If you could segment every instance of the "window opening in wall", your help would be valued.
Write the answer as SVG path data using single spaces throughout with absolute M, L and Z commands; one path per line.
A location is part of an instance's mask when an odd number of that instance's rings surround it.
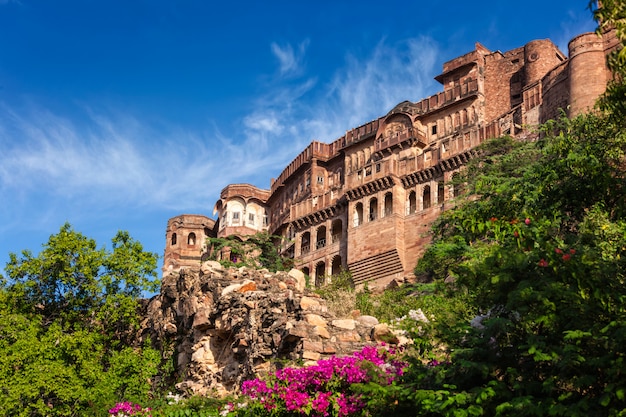
M 320 249 L 326 246 L 326 227 L 324 226 L 320 226 L 317 230 L 316 249 Z
M 332 275 L 337 275 L 341 273 L 343 268 L 342 267 L 342 262 L 341 258 L 338 254 L 337 256 L 333 257 L 331 265 L 331 271 Z
M 432 125 L 431 129 L 431 133 L 432 135 L 436 135 L 437 133 L 437 125 L 435 124 L 433 125 Z
M 416 201 L 416 195 L 415 191 L 411 191 L 409 195 L 408 208 L 408 214 L 414 214 L 416 211 L 416 206 L 417 208 Z
M 196 244 L 196 236 L 193 232 L 188 235 L 188 245 L 190 245 L 192 246 Z
M 355 207 L 353 215 L 353 227 L 356 227 L 362 224 L 363 220 L 363 204 L 359 202 L 355 206 Z
M 310 232 L 306 232 L 302 235 L 301 242 L 301 254 L 304 255 L 309 253 L 310 251 Z
M 175 233 L 173 233 L 171 237 L 171 245 L 176 245 L 177 241 L 177 234 Z
M 249 213 L 248 218 L 248 223 L 252 225 L 254 225 L 255 217 L 254 213 Z
M 381 165 L 382 164 L 378 163 L 376 165 L 376 173 L 379 173 L 381 170 Z
M 240 213 L 238 212 L 233 212 L 232 215 L 232 220 L 233 224 L 239 224 L 240 220 Z
M 324 262 L 321 262 L 316 265 L 315 272 L 315 286 L 317 287 L 322 286 L 325 282 L 326 275 L 325 271 L 326 267 Z
M 365 168 L 365 176 L 370 176 L 372 174 L 372 170 L 371 166 Z
M 268 224 L 268 217 L 269 216 L 265 215 L 263 217 L 263 226 L 267 226 Z
M 317 179 L 317 183 L 319 184 L 323 184 L 324 182 L 324 177 L 322 176 L 318 176 Z
M 305 181 L 305 187 L 308 188 L 310 187 L 310 179 L 308 176 Z
M 392 215 L 393 211 L 393 198 L 392 193 L 388 193 L 385 195 L 384 204 L 384 217 Z
M 332 244 L 340 241 L 341 240 L 342 230 L 342 221 L 338 219 L 332 222 L 331 237 Z
M 377 198 L 373 197 L 370 201 L 369 212 L 369 221 L 373 221 L 377 219 L 378 206 L 377 202 Z
M 427 209 L 430 208 L 431 204 L 431 197 L 430 186 L 425 186 L 423 190 L 423 198 L 422 202 L 423 206 L 423 209 Z
M 437 196 L 438 204 L 443 204 L 445 199 L 445 190 L 443 182 L 439 182 L 438 185 L 438 194 Z

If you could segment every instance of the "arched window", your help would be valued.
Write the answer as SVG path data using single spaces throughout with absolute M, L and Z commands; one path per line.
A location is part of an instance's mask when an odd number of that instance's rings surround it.
M 342 263 L 341 258 L 339 255 L 335 255 L 337 256 L 333 257 L 331 267 L 332 271 L 332 275 L 338 275 L 342 270 Z
M 316 249 L 320 249 L 326 246 L 326 228 L 325 226 L 321 226 L 317 228 L 316 245 Z
M 417 209 L 416 198 L 416 192 L 412 190 L 409 194 L 408 203 L 408 210 L 407 214 L 413 214 L 415 213 Z
M 442 182 L 438 182 L 437 193 L 437 200 L 438 204 L 443 204 L 445 199 L 445 190 L 444 183 Z
M 385 194 L 384 203 L 384 215 L 385 217 L 389 216 L 393 214 L 393 196 L 391 192 L 389 192 Z
M 423 200 L 422 198 L 423 209 L 427 209 L 430 208 L 431 204 L 431 193 L 430 186 L 426 185 L 423 189 Z
M 373 221 L 377 219 L 378 207 L 378 202 L 376 197 L 375 197 L 371 199 L 370 198 L 369 209 L 369 221 Z
M 317 287 L 321 286 L 325 283 L 326 271 L 325 273 L 326 266 L 324 262 L 320 262 L 316 265 L 315 272 L 315 286 Z
M 177 234 L 175 233 L 173 233 L 171 237 L 171 245 L 176 245 L 177 243 Z
M 301 239 L 301 254 L 304 255 L 310 252 L 310 232 L 306 231 L 308 232 L 303 233 Z
M 342 221 L 339 219 L 335 219 L 332 223 L 331 235 L 331 239 L 332 243 L 335 243 L 340 241 L 341 240 L 342 232 Z
M 190 245 L 192 246 L 196 244 L 196 236 L 193 232 L 188 235 L 188 245 Z
M 363 223 L 363 204 L 359 202 L 355 206 L 354 212 L 353 215 L 353 227 L 357 227 Z

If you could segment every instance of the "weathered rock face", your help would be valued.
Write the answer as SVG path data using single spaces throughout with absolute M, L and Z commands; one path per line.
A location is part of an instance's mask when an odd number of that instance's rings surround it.
M 142 324 L 142 339 L 149 337 L 174 355 L 176 371 L 181 382 L 176 386 L 181 392 L 197 394 L 224 394 L 236 392 L 244 380 L 269 372 L 274 364 L 285 360 L 314 361 L 328 356 L 348 354 L 379 340 L 390 340 L 390 334 L 379 326 L 378 320 L 367 315 L 348 319 L 332 317 L 324 301 L 304 288 L 304 277 L 300 271 L 270 273 L 266 270 L 224 268 L 217 262 L 208 261 L 198 268 L 188 268 L 164 277 L 160 294 L 152 298 L 145 308 L 145 318 Z

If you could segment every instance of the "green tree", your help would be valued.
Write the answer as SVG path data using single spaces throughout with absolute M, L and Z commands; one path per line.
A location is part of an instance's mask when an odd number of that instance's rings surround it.
M 243 239 L 235 235 L 222 238 L 208 238 L 209 256 L 210 260 L 218 260 L 227 265 L 233 265 L 246 266 L 254 268 L 266 268 L 271 271 L 279 271 L 288 270 L 293 267 L 293 259 L 282 255 L 279 250 L 282 237 L 273 235 L 266 232 L 261 232 L 247 236 Z M 236 261 L 220 259 L 226 252 L 230 254 L 230 258 Z
M 626 412 L 626 384 L 623 377 L 626 340 L 626 204 L 624 189 L 624 152 L 626 148 L 622 127 L 614 123 L 612 117 L 592 114 L 551 122 L 543 127 L 544 137 L 539 142 L 521 143 L 502 138 L 485 145 L 483 156 L 470 163 L 463 179 L 473 198 L 456 209 L 444 213 L 434 227 L 434 240 L 417 269 L 428 271 L 441 281 L 451 272 L 456 278 L 455 289 L 470 295 L 468 299 L 481 314 L 472 324 L 458 320 L 451 332 L 450 323 L 436 325 L 435 334 L 448 348 L 451 363 L 431 368 L 416 364 L 406 381 L 413 390 L 405 392 L 418 410 L 436 415 L 489 415 L 542 416 L 621 415 Z M 442 267 L 437 264 L 443 255 L 454 254 Z
M 112 251 L 108 252 L 103 248 L 98 248 L 95 241 L 72 229 L 71 225 L 67 223 L 60 228 L 59 233 L 51 236 L 41 252 L 36 257 L 29 251 L 23 251 L 21 257 L 12 252 L 6 267 L 9 281 L 8 291 L 19 296 L 14 299 L 23 312 L 37 312 L 47 323 L 60 319 L 66 325 L 105 326 L 109 329 L 126 330 L 137 322 L 135 312 L 137 299 L 145 291 L 155 291 L 159 284 L 156 278 L 156 263 L 158 258 L 156 254 L 143 251 L 142 245 L 131 238 L 127 232 L 121 231 L 112 239 Z
M 6 269 L 8 276 L 0 282 L 0 414 L 8 416 L 46 416 L 107 415 L 107 409 L 120 400 L 145 401 L 152 390 L 151 378 L 156 374 L 161 360 L 160 353 L 147 345 L 139 345 L 134 339 L 138 318 L 138 299 L 144 291 L 154 291 L 159 282 L 154 281 L 157 255 L 147 252 L 125 232 L 119 232 L 112 240 L 112 251 L 97 248 L 96 242 L 73 230 L 69 224 L 64 224 L 58 234 L 51 236 L 38 256 L 24 250 L 21 257 L 11 253 Z
M 609 82 L 606 93 L 599 101 L 599 107 L 603 110 L 608 111 L 615 123 L 624 124 L 626 117 L 626 85 L 624 82 L 626 75 L 626 49 L 620 47 L 609 56 L 607 63 L 614 75 L 614 79 Z M 594 17 L 598 24 L 597 32 L 600 34 L 609 29 L 614 29 L 617 37 L 621 42 L 622 47 L 626 36 L 626 6 L 622 0 L 591 0 L 588 6 L 593 13 Z

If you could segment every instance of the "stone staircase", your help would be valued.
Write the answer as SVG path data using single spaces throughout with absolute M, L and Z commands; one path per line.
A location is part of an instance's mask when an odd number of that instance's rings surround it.
M 403 273 L 403 267 L 396 249 L 368 258 L 356 262 L 348 265 L 348 268 L 351 273 L 354 284 L 358 285 L 383 278 L 400 276 L 401 277 Z

